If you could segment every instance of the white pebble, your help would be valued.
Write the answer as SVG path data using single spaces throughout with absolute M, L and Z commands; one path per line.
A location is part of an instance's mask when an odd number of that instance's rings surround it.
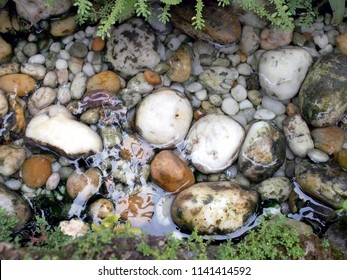
M 79 31 L 74 34 L 74 38 L 77 40 L 81 40 L 85 38 L 86 36 L 85 37 L 85 32 L 82 30 Z
M 96 32 L 96 26 L 87 26 L 85 30 L 85 36 L 88 37 L 92 37 Z
M 271 111 L 277 115 L 281 115 L 285 113 L 286 111 L 286 106 L 279 101 L 268 96 L 269 95 L 264 95 L 263 99 L 262 100 L 262 107 Z
M 94 56 L 94 52 L 93 51 L 89 51 L 91 52 L 88 52 L 87 57 L 87 61 L 90 63 L 94 62 L 93 61 Z
M 37 54 L 32 56 L 31 56 L 28 61 L 28 63 L 35 64 L 44 64 L 45 62 L 45 57 L 41 54 Z
M 81 99 L 86 89 L 87 80 L 88 78 L 86 74 L 82 72 L 79 72 L 74 78 L 71 85 L 71 97 L 74 99 Z
M 264 120 L 269 120 L 274 119 L 276 115 L 271 111 L 267 109 L 260 109 L 255 112 L 254 117 L 255 119 Z
M 60 58 L 65 60 L 69 60 L 71 57 L 71 56 L 67 50 L 61 50 L 59 53 Z
M 229 55 L 227 56 L 230 61 L 231 61 L 233 67 L 235 67 L 239 64 L 241 60 L 240 55 L 236 54 L 237 55 Z
M 61 49 L 61 46 L 59 42 L 55 42 L 53 43 L 52 43 L 50 47 L 50 51 L 55 53 L 59 53 Z
M 209 96 L 209 99 L 210 103 L 214 105 L 215 106 L 220 107 L 222 103 L 222 99 L 220 95 L 214 94 L 213 94 Z
M 74 36 L 72 35 L 68 36 L 67 36 L 62 39 L 63 44 L 67 45 L 68 44 L 72 42 L 74 38 Z
M 318 149 L 312 148 L 313 149 L 309 149 L 307 153 L 308 157 L 314 162 L 318 163 L 327 162 L 329 159 L 329 155 L 322 151 Z
M 171 88 L 182 93 L 184 93 L 184 86 L 183 88 L 182 84 L 178 83 L 175 83 L 171 85 Z
M 196 98 L 201 101 L 207 100 L 208 99 L 207 90 L 205 89 L 204 89 L 197 91 L 195 94 Z
M 74 43 L 75 42 L 71 42 L 69 43 L 65 46 L 65 50 L 68 51 L 69 51 L 71 47 Z
M 87 46 L 91 45 L 90 44 L 90 40 L 86 38 L 83 39 L 79 41 L 83 43 Z
M 190 93 L 191 92 L 195 93 L 203 89 L 203 87 L 201 83 L 197 82 L 194 82 L 190 84 L 186 87 L 186 91 L 187 89 Z
M 237 85 L 237 86 L 231 89 L 231 95 L 236 101 L 241 102 L 241 101 L 246 99 L 247 97 L 247 91 L 243 86 L 239 85 Z
M 57 96 L 57 99 L 60 104 L 64 105 L 71 101 L 70 84 L 66 84 L 61 86 L 58 88 Z
M 239 103 L 239 106 L 240 110 L 248 108 L 253 108 L 253 104 L 247 99 L 244 100 Z
M 6 180 L 5 184 L 8 188 L 15 191 L 20 189 L 22 185 L 21 181 L 19 180 L 11 179 L 7 181 Z
M 239 110 L 239 105 L 234 99 L 230 97 L 223 100 L 221 107 L 222 111 L 228 115 L 230 115 L 231 116 L 236 114 Z
M 247 82 L 245 76 L 239 76 L 236 81 L 237 81 L 237 83 L 245 88 L 247 88 Z
M 178 49 L 181 44 L 181 41 L 176 37 L 174 37 L 168 42 L 167 47 L 172 51 L 174 51 Z
M 235 178 L 238 172 L 238 169 L 237 164 L 233 164 L 232 166 L 228 168 L 225 172 L 228 177 L 231 178 Z
M 93 76 L 94 74 L 95 76 L 95 72 L 94 72 L 92 64 L 88 63 L 85 63 L 82 68 L 82 71 L 89 77 Z
M 57 75 L 56 75 L 55 71 L 51 71 L 47 72 L 45 76 L 43 81 L 43 85 L 46 86 L 53 88 L 55 88 L 56 87 L 58 83 L 57 79 Z
M 54 172 L 56 173 L 52 173 L 47 180 L 46 185 L 46 189 L 51 190 L 52 190 L 56 189 L 59 184 L 60 180 L 60 176 L 59 173 Z
M 59 162 L 57 161 L 56 161 L 52 163 L 52 172 L 58 172 L 60 170 L 61 166 Z
M 334 47 L 330 44 L 328 44 L 325 48 L 320 50 L 319 52 L 322 56 L 323 55 L 330 53 L 334 51 Z
M 237 66 L 237 70 L 241 76 L 242 75 L 248 76 L 252 73 L 252 69 L 251 66 L 246 63 L 242 63 Z
M 324 49 L 329 43 L 328 36 L 325 34 L 321 35 L 318 35 L 313 38 L 315 43 L 320 49 Z
M 289 160 L 294 160 L 295 156 L 294 154 L 288 146 L 286 148 L 286 158 Z
M 65 69 L 69 68 L 68 67 L 68 62 L 66 60 L 62 59 L 57 59 L 56 63 L 55 64 L 56 69 L 60 70 Z
M 28 42 L 35 42 L 37 40 L 37 36 L 33 34 L 30 34 L 28 37 Z

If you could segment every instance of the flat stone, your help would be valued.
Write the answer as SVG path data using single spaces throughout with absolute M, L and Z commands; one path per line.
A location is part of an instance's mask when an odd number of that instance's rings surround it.
M 256 186 L 256 190 L 260 193 L 262 200 L 266 200 L 273 199 L 281 203 L 287 200 L 288 200 L 289 196 L 293 189 L 291 181 L 288 178 L 284 177 L 273 177 L 265 180 Z
M 347 198 L 347 173 L 341 168 L 337 165 L 332 162 L 330 163 L 312 163 L 306 160 L 296 165 L 295 170 L 295 176 L 298 183 L 303 190 L 314 197 L 333 207 L 337 209 L 342 208 L 342 204 Z
M 183 230 L 191 230 L 196 229 L 201 234 L 221 234 L 230 233 L 242 227 L 246 222 L 249 216 L 253 213 L 258 201 L 258 196 L 256 192 L 243 189 L 237 184 L 230 182 L 206 182 L 195 184 L 179 193 L 173 202 L 171 208 L 171 215 L 174 222 Z
M 172 152 L 168 150 L 164 150 L 157 154 L 153 160 L 150 167 L 151 175 L 152 179 L 163 189 L 168 192 L 174 192 L 181 191 L 195 183 L 195 179 L 194 175 L 188 166 L 177 156 Z
M 314 142 L 314 146 L 330 155 L 332 154 L 336 154 L 341 150 L 342 146 L 344 143 L 344 132 L 342 128 L 335 126 L 328 126 L 330 127 L 317 128 L 312 130 L 311 133 Z
M 220 7 L 216 5 L 212 5 L 206 4 L 203 10 L 202 15 L 205 21 L 205 26 L 200 30 L 193 28 L 191 19 L 196 15 L 195 6 L 195 2 L 188 1 L 172 7 L 171 21 L 174 26 L 180 29 L 193 38 L 221 44 L 230 44 L 237 43 L 241 37 L 241 25 L 236 14 L 232 10 L 231 8 L 224 7 Z
M 42 110 L 32 118 L 27 127 L 24 135 L 39 145 L 51 148 L 53 150 L 68 157 L 75 158 L 92 154 L 102 151 L 103 147 L 102 140 L 98 134 L 88 126 L 75 120 L 71 113 L 65 107 L 58 105 L 52 105 Z

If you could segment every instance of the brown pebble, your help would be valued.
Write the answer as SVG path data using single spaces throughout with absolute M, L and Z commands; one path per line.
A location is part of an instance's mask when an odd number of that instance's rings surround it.
M 164 150 L 157 154 L 152 163 L 150 169 L 151 175 L 154 181 L 162 188 L 166 191 L 171 192 L 175 192 L 180 191 L 194 184 L 195 183 L 195 179 L 194 175 L 188 166 L 177 156 L 173 152 L 168 150 Z
M 25 161 L 22 166 L 22 177 L 24 182 L 28 187 L 36 189 L 42 187 L 46 184 L 47 180 L 52 173 L 52 169 L 50 161 L 45 157 L 39 156 L 33 156 Z
M 105 46 L 106 42 L 101 37 L 97 37 L 93 39 L 92 46 L 92 50 L 96 52 L 99 52 L 103 50 Z
M 336 37 L 336 46 L 337 48 L 342 54 L 347 55 L 347 33 L 343 33 L 337 36 Z
M 144 79 L 150 84 L 155 86 L 161 84 L 161 78 L 159 74 L 155 72 L 150 70 L 146 70 L 144 73 Z
M 314 144 L 316 148 L 321 150 L 325 152 L 329 155 L 338 153 L 341 149 L 343 145 L 344 141 L 344 130 L 336 126 L 330 126 L 328 127 L 316 128 L 311 131 L 311 135 L 313 139 Z
M 240 62 L 245 63 L 247 62 L 247 57 L 243 52 L 239 51 L 238 52 L 238 53 L 240 57 Z
M 21 97 L 32 92 L 36 89 L 37 84 L 36 80 L 28 75 L 24 74 L 9 74 L 1 77 L 0 78 L 0 89 L 4 90 L 6 93 L 11 94 L 15 93 L 16 94 Z
M 286 112 L 288 116 L 294 116 L 292 115 L 300 114 L 300 110 L 298 106 L 296 104 L 292 103 L 288 103 L 287 107 L 286 108 Z
M 206 111 L 201 107 L 197 109 L 194 112 L 193 117 L 195 121 L 196 121 L 206 115 Z
M 95 168 L 91 168 L 84 172 L 75 170 L 71 174 L 68 179 L 66 183 L 66 187 L 68 195 L 72 198 L 76 198 L 81 192 L 81 199 L 86 200 L 90 197 L 97 191 L 100 186 L 101 182 L 101 176 L 99 171 Z
M 347 169 L 347 150 L 346 148 L 342 148 L 339 152 L 337 156 L 337 160 L 340 166 L 346 169 Z
M 88 80 L 87 85 L 87 92 L 89 91 L 101 89 L 104 90 L 114 93 L 118 92 L 121 86 L 120 79 L 118 75 L 114 72 L 108 70 L 100 72 L 94 75 Z

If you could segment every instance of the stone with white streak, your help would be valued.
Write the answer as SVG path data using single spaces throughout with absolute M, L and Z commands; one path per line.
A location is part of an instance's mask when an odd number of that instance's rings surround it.
M 29 123 L 25 132 L 26 137 L 31 140 L 42 146 L 49 147 L 57 152 L 72 158 L 93 154 L 102 151 L 103 147 L 102 140 L 98 134 L 88 126 L 75 120 L 71 113 L 65 107 L 58 105 L 52 105 L 40 111 Z
M 186 139 L 186 150 L 191 159 L 193 165 L 200 171 L 207 174 L 220 172 L 232 165 L 232 164 L 237 158 L 242 143 L 245 136 L 245 132 L 242 126 L 231 118 L 225 115 L 209 114 L 197 121 L 191 128 Z
M 270 96 L 279 100 L 284 100 L 292 98 L 297 94 L 309 68 L 312 62 L 312 59 L 309 53 L 305 50 L 301 48 L 286 48 L 282 49 L 264 52 L 260 57 L 259 68 L 259 78 L 261 86 L 266 92 Z

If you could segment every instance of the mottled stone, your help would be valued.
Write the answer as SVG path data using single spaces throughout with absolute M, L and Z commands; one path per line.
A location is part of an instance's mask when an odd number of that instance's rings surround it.
M 320 57 L 310 70 L 307 75 L 303 83 L 299 93 L 299 104 L 302 115 L 308 124 L 317 127 L 336 125 L 343 117 L 347 110 L 347 56 L 335 53 L 331 53 Z
M 4 90 L 6 93 L 10 94 L 14 93 L 21 97 L 31 93 L 32 92 L 36 89 L 37 85 L 37 83 L 35 79 L 26 74 L 9 74 L 4 76 L 0 77 L 0 89 Z
M 51 22 L 51 25 L 50 34 L 55 37 L 61 37 L 70 35 L 74 34 L 77 29 L 77 23 L 75 20 L 74 16 L 69 16 L 69 17 L 61 19 L 56 20 Z
M 291 181 L 288 178 L 284 177 L 273 177 L 265 180 L 256 186 L 256 190 L 260 193 L 262 200 L 267 200 L 272 199 L 276 200 L 281 203 L 287 200 L 288 200 L 289 196 L 293 189 Z
M 285 152 L 286 146 L 284 134 L 276 127 L 265 121 L 258 121 L 250 126 L 248 130 L 247 135 L 241 149 L 238 161 L 239 170 L 248 179 L 255 182 L 260 182 L 272 176 L 282 165 L 285 159 Z
M 84 172 L 76 170 L 72 172 L 68 179 L 66 183 L 66 187 L 68 195 L 73 199 L 77 197 L 80 201 L 85 201 L 91 197 L 91 196 L 97 192 L 101 184 L 101 175 L 98 169 L 94 168 L 90 168 Z
M 341 34 L 337 36 L 336 35 L 335 41 L 336 39 L 336 46 L 337 48 L 342 54 L 347 55 L 347 33 L 343 33 Z
M 318 128 L 314 129 L 311 131 L 311 135 L 313 139 L 315 147 L 325 152 L 330 155 L 338 153 L 341 149 L 343 144 L 344 144 L 344 131 L 340 127 L 334 126 L 328 126 L 330 127 Z
M 115 29 L 107 43 L 107 49 L 105 59 L 117 73 L 118 71 L 122 77 L 129 77 L 134 75 L 141 71 L 148 69 L 154 69 L 156 65 L 160 62 L 160 58 L 157 52 L 157 44 L 155 36 L 153 33 L 143 20 L 138 18 L 134 18 L 119 26 Z
M 18 219 L 18 221 L 14 229 L 16 231 L 22 228 L 30 219 L 32 215 L 31 210 L 28 204 L 17 192 L 9 190 L 6 186 L 1 183 L 0 184 L 0 209 L 7 211 L 9 217 L 14 217 Z
M 10 61 L 12 54 L 12 49 L 11 45 L 6 42 L 2 37 L 1 35 L 0 37 L 0 64 L 2 64 Z
M 25 151 L 22 147 L 15 145 L 0 145 L 0 174 L 5 176 L 9 176 L 13 174 L 19 170 L 24 161 L 26 156 Z
M 289 45 L 292 39 L 293 34 L 293 30 L 288 30 L 276 28 L 264 28 L 261 33 L 260 36 L 260 47 L 265 50 L 273 50 L 279 47 L 283 47 Z
M 173 53 L 171 58 L 167 62 L 170 67 L 166 74 L 170 79 L 172 81 L 176 82 L 180 82 L 182 83 L 186 81 L 190 78 L 191 70 L 191 63 L 189 54 L 182 48 L 177 50 Z
M 184 190 L 177 195 L 171 207 L 171 212 L 174 222 L 183 230 L 193 230 L 195 227 L 200 234 L 223 234 L 233 232 L 243 226 L 256 207 L 258 201 L 258 197 L 256 191 L 249 191 L 242 188 L 237 184 L 230 182 L 210 182 L 206 183 L 198 183 Z
M 174 192 L 181 191 L 195 183 L 195 179 L 194 175 L 188 166 L 177 156 L 172 152 L 168 150 L 164 150 L 157 154 L 151 164 L 150 168 L 151 174 L 152 179 L 162 188 L 166 191 L 170 192 Z

